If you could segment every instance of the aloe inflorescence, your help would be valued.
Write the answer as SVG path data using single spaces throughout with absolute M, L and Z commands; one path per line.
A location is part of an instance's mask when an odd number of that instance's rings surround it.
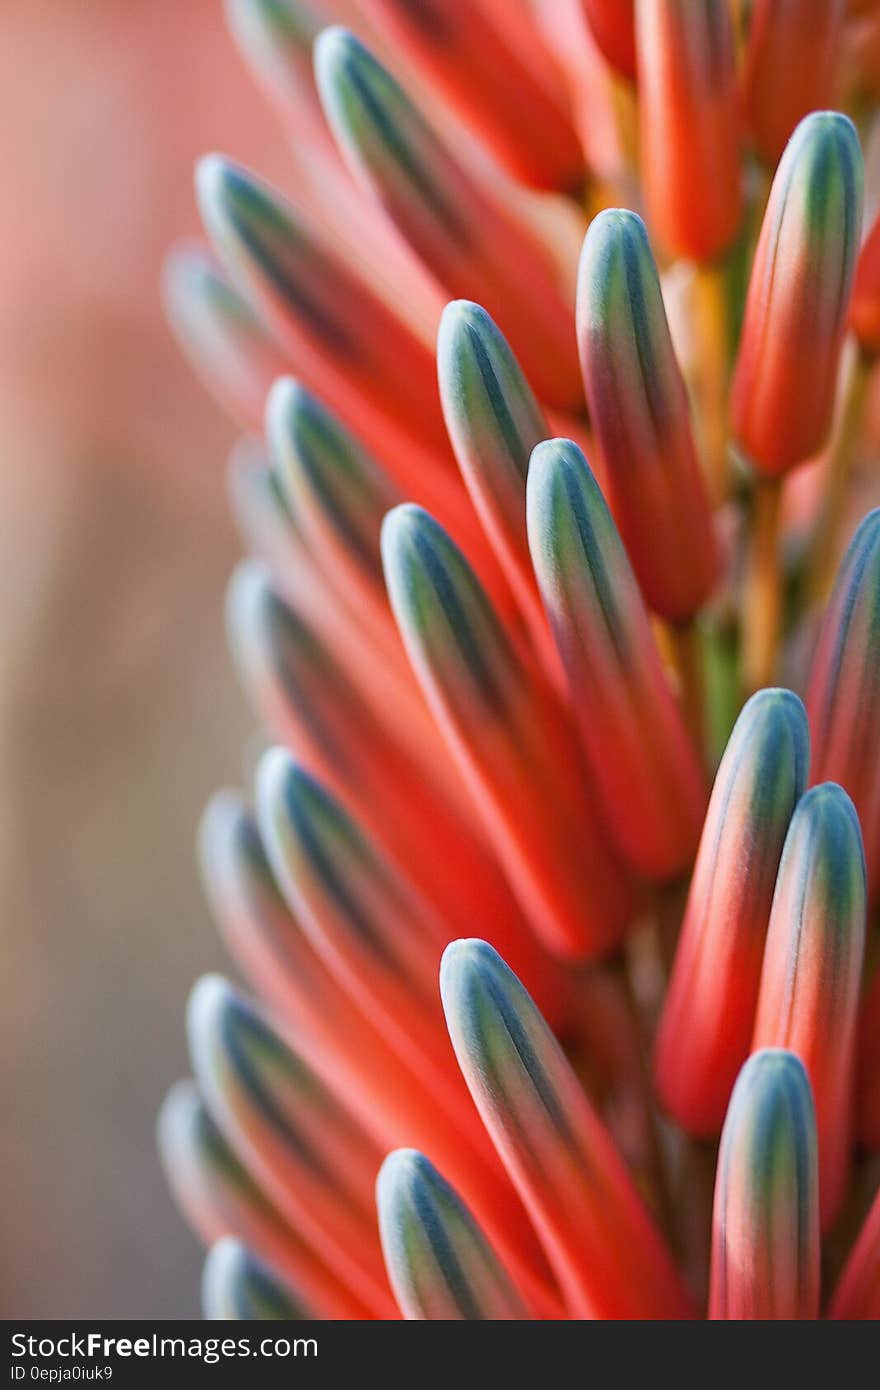
M 201 161 L 196 189 L 209 244 L 175 251 L 165 280 L 169 315 L 187 355 L 247 435 L 231 461 L 231 501 L 249 552 L 231 581 L 227 609 L 233 657 L 268 742 L 246 792 L 219 793 L 202 820 L 199 854 L 209 902 L 248 991 L 212 976 L 195 985 L 187 1020 L 194 1079 L 173 1088 L 160 1116 L 160 1147 L 174 1195 L 207 1245 L 203 1306 L 213 1318 L 633 1319 L 880 1318 L 880 509 L 871 374 L 880 345 L 880 236 L 862 154 L 880 92 L 872 7 L 832 0 L 744 6 L 721 0 L 423 0 L 227 0 L 231 29 L 293 139 L 290 198 L 219 154 Z

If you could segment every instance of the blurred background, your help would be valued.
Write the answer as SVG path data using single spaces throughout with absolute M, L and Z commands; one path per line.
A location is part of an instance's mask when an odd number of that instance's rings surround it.
M 282 137 L 231 46 L 218 0 L 32 0 L 4 7 L 0 25 L 0 163 L 4 179 L 0 304 L 0 917 L 4 942 L 0 998 L 0 1073 L 5 1121 L 1 1138 L 5 1235 L 0 1298 L 0 1317 L 198 1317 L 199 1249 L 170 1203 L 155 1154 L 154 1115 L 166 1087 L 186 1069 L 181 1010 L 194 976 L 224 961 L 199 889 L 194 860 L 195 823 L 205 798 L 215 786 L 240 779 L 239 754 L 247 721 L 225 650 L 221 596 L 236 550 L 225 499 L 225 461 L 232 433 L 181 359 L 165 326 L 159 300 L 160 267 L 169 243 L 196 229 L 191 166 L 199 152 L 218 147 L 283 183 L 287 166 Z

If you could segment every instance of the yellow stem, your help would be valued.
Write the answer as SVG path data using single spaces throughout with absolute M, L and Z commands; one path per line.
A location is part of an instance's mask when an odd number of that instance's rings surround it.
M 807 606 L 825 603 L 831 588 L 850 472 L 863 417 L 872 360 L 859 351 L 851 362 L 843 394 L 843 401 L 830 453 L 827 482 L 819 516 L 811 539 L 807 562 L 805 593 Z
M 612 103 L 617 125 L 620 149 L 628 174 L 637 173 L 639 161 L 639 143 L 637 90 L 635 84 L 616 75 L 610 75 Z
M 773 683 L 781 625 L 782 599 L 779 548 L 779 529 L 782 489 L 780 480 L 760 480 L 755 488 L 751 544 L 744 597 L 742 665 L 744 685 L 748 694 Z
M 705 679 L 702 644 L 697 623 L 693 619 L 681 624 L 667 624 L 669 649 L 678 677 L 682 710 L 701 760 L 705 759 L 706 739 L 705 696 Z
M 697 332 L 695 372 L 698 406 L 698 417 L 706 475 L 713 503 L 718 506 L 726 500 L 729 484 L 727 424 L 729 373 L 727 268 L 726 260 L 698 266 L 695 273 L 694 290 L 695 321 Z

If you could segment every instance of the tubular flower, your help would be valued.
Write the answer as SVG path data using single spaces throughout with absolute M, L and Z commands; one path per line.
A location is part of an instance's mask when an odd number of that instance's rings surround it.
M 348 1319 L 369 1317 L 369 1310 L 348 1287 L 335 1278 L 305 1240 L 287 1224 L 234 1154 L 191 1084 L 181 1081 L 167 1096 L 159 1116 L 159 1147 L 173 1191 L 196 1231 L 208 1243 L 236 1231 L 265 1253 L 314 1307 L 322 1309 L 324 1316 Z
M 260 430 L 264 404 L 271 383 L 284 371 L 286 359 L 245 299 L 238 294 L 212 257 L 197 247 L 185 247 L 174 253 L 167 262 L 164 281 L 164 304 L 176 336 L 208 386 L 227 401 L 243 428 Z
M 876 756 L 866 756 L 866 751 L 880 747 L 880 508 L 863 520 L 846 553 L 823 624 L 812 665 L 807 700 L 813 737 L 815 778 L 840 782 L 851 795 L 858 811 L 864 837 L 872 902 L 880 896 L 880 765 Z
M 816 453 L 826 438 L 831 422 L 838 367 L 857 254 L 862 204 L 862 158 L 856 131 L 847 117 L 835 112 L 816 112 L 804 118 L 793 133 L 775 174 L 750 277 L 743 327 L 732 390 L 732 427 L 735 443 L 760 474 L 775 477 Z
M 448 453 L 436 391 L 434 364 L 429 350 L 324 236 L 310 228 L 307 217 L 282 203 L 267 186 L 219 156 L 209 156 L 200 162 L 197 178 L 200 206 L 212 242 L 235 282 L 253 299 L 285 353 L 308 385 L 332 400 L 348 424 L 387 459 L 394 476 L 447 519 L 463 524 L 472 537 L 479 534 L 471 521 L 466 496 L 447 459 Z M 401 391 L 401 364 L 405 364 L 406 389 Z M 391 448 L 389 430 L 397 441 Z
M 667 1110 L 690 1133 L 709 1139 L 719 1133 L 736 1076 L 750 1049 L 766 936 L 779 864 L 790 821 L 808 780 L 809 736 L 805 712 L 798 697 L 786 690 L 764 690 L 752 697 L 740 714 L 718 771 L 704 825 L 672 973 L 659 1026 L 654 1061 L 657 1090 Z
M 880 216 L 878 214 L 865 240 L 859 255 L 853 288 L 849 314 L 849 325 L 863 352 L 871 358 L 880 353 Z
M 503 335 L 483 308 L 469 301 L 454 301 L 447 306 L 441 319 L 437 347 L 439 388 L 449 438 L 471 498 L 536 643 L 544 642 L 547 632 L 529 553 L 525 519 L 525 486 L 532 449 L 550 434 L 545 417 Z
M 861 381 L 874 352 L 872 235 L 848 308 L 860 233 L 861 151 L 843 113 L 806 115 L 781 159 L 749 276 L 761 190 L 748 142 L 770 163 L 788 127 L 825 92 L 871 99 L 839 6 L 814 4 L 808 33 L 787 5 L 753 5 L 737 69 L 727 3 L 467 0 L 226 0 L 231 30 L 291 135 L 293 199 L 218 155 L 200 164 L 196 190 L 209 242 L 173 252 L 164 284 L 169 316 L 188 358 L 246 434 L 230 461 L 230 501 L 247 552 L 228 588 L 229 643 L 263 738 L 248 789 L 215 795 L 202 819 L 198 852 L 207 899 L 244 986 L 211 975 L 194 987 L 186 1021 L 194 1081 L 174 1086 L 158 1119 L 161 1158 L 181 1210 L 207 1248 L 202 1304 L 210 1319 L 485 1319 L 490 1320 L 878 1317 L 880 1221 L 866 1149 L 880 1147 L 880 974 L 865 915 L 880 878 L 880 511 L 857 528 L 824 616 L 809 571 L 821 538 L 829 575 L 840 559 L 851 477 L 868 491 L 875 440 L 837 366 L 847 321 L 861 348 Z M 778 503 L 780 475 L 820 446 L 835 412 L 831 459 L 810 483 L 811 511 Z M 733 445 L 774 487 L 729 486 Z M 664 258 L 660 278 L 639 206 Z M 732 405 L 726 367 L 739 354 Z
M 636 0 L 636 30 L 642 179 L 649 226 L 666 253 L 699 262 L 711 261 L 727 248 L 738 231 L 742 208 L 739 117 L 732 24 L 727 0 Z
M 378 1217 L 390 1280 L 404 1316 L 413 1319 L 513 1320 L 527 1318 L 529 1313 L 467 1208 L 427 1159 L 415 1150 L 397 1150 L 387 1156 L 377 1180 Z
M 321 1259 L 379 1315 L 393 1316 L 373 1219 L 372 1186 L 382 1155 L 373 1138 L 364 1133 L 312 1070 L 283 1044 L 264 1017 L 220 977 L 206 977 L 194 988 L 189 1005 L 190 1049 L 196 1080 L 228 1142 L 273 1199 L 278 1212 L 300 1230 Z
M 607 61 L 615 71 L 625 78 L 634 79 L 636 75 L 635 0 L 577 0 L 585 14 L 596 43 Z
M 551 687 L 522 661 L 460 551 L 436 522 L 421 510 L 408 504 L 388 514 L 383 533 L 383 553 L 390 596 L 401 632 L 426 695 L 476 801 L 525 912 L 549 947 L 566 956 L 596 956 L 617 942 L 631 907 L 620 868 L 610 856 L 595 814 L 570 727 Z
M 402 652 L 394 630 L 379 558 L 379 537 L 385 513 L 404 499 L 396 485 L 353 436 L 310 391 L 291 378 L 279 377 L 269 394 L 266 407 L 266 434 L 279 486 L 309 548 L 334 575 L 336 582 L 390 665 L 400 668 Z
M 621 854 L 644 876 L 664 879 L 686 871 L 695 849 L 705 805 L 705 787 L 699 761 L 664 672 L 638 586 L 604 500 L 580 450 L 569 440 L 549 440 L 537 446 L 531 457 L 527 493 L 528 526 L 535 570 L 569 684 L 572 706 L 609 827 Z
M 552 66 L 534 45 L 534 32 L 514 15 L 505 15 L 507 30 L 495 23 L 483 4 L 473 4 L 466 0 L 422 0 L 415 6 L 408 0 L 362 0 L 364 8 L 377 27 L 400 46 L 401 57 L 412 64 L 416 73 L 441 94 L 517 179 L 539 188 L 577 190 L 584 174 L 583 159 L 566 103 L 553 82 Z
M 840 1208 L 848 1179 L 854 1096 L 856 1031 L 865 937 L 865 870 L 859 822 L 850 799 L 838 785 L 826 782 L 806 793 L 795 810 L 786 839 L 770 916 L 752 1047 L 779 1046 L 795 1051 L 807 1068 L 815 1099 L 820 1161 L 822 1227 L 826 1229 Z
M 318 106 L 310 79 L 312 47 L 315 39 L 326 21 L 326 13 L 322 0 L 225 0 L 227 22 L 239 48 L 272 99 L 277 102 L 289 123 L 307 133 L 310 140 L 326 141 L 326 131 L 319 119 Z
M 350 32 L 335 27 L 321 34 L 315 49 L 316 73 L 328 120 L 355 176 L 366 185 L 396 227 L 451 296 L 481 294 L 489 311 L 499 319 L 545 400 L 562 408 L 578 408 L 582 396 L 571 330 L 571 309 L 564 299 L 547 250 L 529 228 L 488 191 L 447 148 L 392 77 Z
M 578 278 L 577 325 L 580 355 L 591 419 L 606 463 L 609 492 L 620 529 L 647 601 L 656 612 L 677 623 L 691 617 L 710 594 L 718 574 L 719 558 L 706 492 L 692 436 L 687 394 L 673 349 L 655 265 L 642 219 L 630 211 L 614 209 L 603 212 L 592 222 L 583 245 Z
M 444 952 L 439 986 L 455 1052 L 476 1104 L 503 1163 L 528 1208 L 574 1315 L 588 1317 L 686 1317 L 690 1307 L 670 1258 L 612 1144 L 552 1034 L 519 981 L 487 943 L 473 940 L 455 942 Z
M 744 1065 L 735 1086 L 722 1133 L 714 1205 L 709 1316 L 714 1319 L 769 1320 L 816 1319 L 819 1311 L 820 1244 L 816 1126 L 810 1083 L 802 1063 L 792 1052 L 768 1047 L 753 1054 Z
M 326 238 L 310 226 L 307 218 L 242 169 L 218 155 L 205 157 L 198 168 L 197 185 L 202 216 L 217 253 L 238 285 L 256 301 L 283 349 L 298 361 L 317 389 L 331 393 L 352 424 L 371 434 L 370 421 L 384 429 L 386 414 L 397 418 L 402 436 L 414 446 L 442 445 L 442 428 L 436 403 L 431 357 L 401 320 L 357 276 Z M 401 364 L 405 364 L 407 392 L 398 391 Z
M 775 165 L 798 122 L 811 111 L 830 107 L 834 98 L 835 77 L 846 9 L 845 0 L 757 0 L 749 24 L 743 87 L 748 128 L 760 157 L 769 165 Z

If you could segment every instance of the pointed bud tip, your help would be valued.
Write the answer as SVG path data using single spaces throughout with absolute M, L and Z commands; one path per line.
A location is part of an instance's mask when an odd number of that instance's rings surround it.
M 784 731 L 788 732 L 793 742 L 797 785 L 801 786 L 805 784 L 810 758 L 810 733 L 806 710 L 800 697 L 790 689 L 783 687 L 766 687 L 753 694 L 742 707 L 735 728 L 739 737 L 749 738 L 754 727 L 761 725 L 780 734 Z
M 219 847 L 229 842 L 234 836 L 239 828 L 247 819 L 247 809 L 243 797 L 239 791 L 231 788 L 222 788 L 211 795 L 203 810 L 197 826 L 197 841 L 200 859 L 206 856 L 211 857 L 215 847 Z
M 287 375 L 279 378 L 274 382 L 267 397 L 265 411 L 265 429 L 274 468 L 283 481 L 291 462 L 298 466 L 320 465 L 323 454 L 320 446 L 335 453 L 334 446 L 341 440 L 349 441 L 343 426 L 315 395 L 297 378 Z M 284 487 L 285 495 L 289 495 L 291 489 Z
M 795 1053 L 785 1048 L 777 1047 L 763 1047 L 754 1052 L 746 1061 L 740 1071 L 740 1077 L 745 1083 L 743 1089 L 748 1082 L 760 1078 L 762 1084 L 771 1085 L 785 1084 L 789 1081 L 806 1095 L 811 1095 L 809 1080 L 803 1062 Z
M 197 201 L 202 214 L 206 217 L 221 207 L 230 194 L 245 179 L 244 170 L 229 157 L 219 152 L 210 152 L 199 157 L 195 163 L 194 182 Z
M 254 249 L 266 240 L 290 235 L 289 208 L 282 196 L 264 180 L 239 163 L 220 153 L 211 153 L 200 157 L 195 166 L 195 183 L 196 199 L 201 218 L 212 244 L 225 264 L 229 253 L 245 249 L 250 257 L 260 258 L 262 254 Z
M 295 418 L 297 411 L 313 398 L 298 379 L 290 375 L 283 375 L 275 380 L 270 388 L 266 399 L 265 416 L 266 434 L 270 441 L 275 433 L 281 431 L 291 417 Z
M 448 302 L 442 311 L 438 332 L 438 356 L 442 349 L 446 354 L 457 348 L 464 340 L 464 332 L 469 329 L 480 335 L 497 335 L 498 331 L 491 316 L 478 302 L 460 298 Z
M 202 1277 L 202 1303 L 205 1318 L 209 1320 L 297 1320 L 310 1316 L 279 1274 L 236 1237 L 227 1234 L 212 1245 L 205 1259 Z
M 783 173 L 787 170 L 790 177 L 800 178 L 803 171 L 810 180 L 810 207 L 815 197 L 817 213 L 824 217 L 828 194 L 826 180 L 821 173 L 828 159 L 835 159 L 850 167 L 854 182 L 850 189 L 858 207 L 860 223 L 863 165 L 862 149 L 857 131 L 851 119 L 841 111 L 826 110 L 812 112 L 803 118 L 793 131 L 779 166 Z M 855 227 L 850 259 L 855 259 L 859 227 Z
M 313 55 L 315 79 L 320 98 L 331 126 L 338 138 L 360 125 L 365 119 L 378 120 L 377 101 L 381 106 L 384 84 L 381 93 L 377 88 L 377 78 L 386 75 L 372 53 L 350 30 L 340 25 L 333 25 L 322 30 L 315 41 Z
M 263 632 L 280 602 L 272 586 L 268 570 L 262 562 L 249 557 L 239 562 L 234 569 L 227 585 L 226 602 L 227 626 L 233 648 L 237 650 Z
M 858 146 L 859 140 L 856 128 L 850 117 L 841 111 L 830 109 L 812 111 L 802 118 L 792 133 L 791 140 L 809 138 L 826 138 L 830 135 L 843 134 L 847 140 L 853 140 Z
M 314 61 L 318 80 L 332 80 L 339 76 L 345 76 L 348 63 L 355 63 L 365 55 L 369 56 L 367 49 L 351 30 L 340 24 L 334 24 L 323 28 L 316 38 L 314 48 Z
M 242 1004 L 241 998 L 231 983 L 219 973 L 210 973 L 200 977 L 192 987 L 186 1004 L 186 1024 L 188 1041 L 191 1055 L 198 1069 L 196 1059 L 202 1048 L 223 1035 L 227 1020 L 233 1017 Z
M 161 1159 L 166 1171 L 173 1171 L 178 1156 L 203 1112 L 203 1106 L 197 1087 L 190 1077 L 178 1081 L 171 1086 L 160 1105 L 156 1121 L 157 1145 Z
M 552 613 L 558 577 L 566 572 L 587 581 L 590 572 L 584 563 L 584 536 L 578 522 L 579 517 L 588 518 L 591 526 L 599 525 L 606 544 L 617 539 L 604 497 L 584 453 L 574 441 L 564 438 L 554 438 L 540 442 L 533 450 L 529 460 L 526 491 L 527 528 L 532 561 L 544 597 L 545 607 Z M 618 587 L 616 598 L 622 602 L 625 596 Z
M 395 1194 L 402 1188 L 408 1188 L 429 1176 L 434 1170 L 428 1159 L 416 1148 L 399 1148 L 388 1153 L 379 1170 L 376 1180 L 376 1192 L 380 1213 L 393 1201 Z
M 832 781 L 826 781 L 810 788 L 804 795 L 798 807 L 799 813 L 822 816 L 827 814 L 844 817 L 855 827 L 859 826 L 858 816 L 854 805 L 847 791 L 839 784 Z
M 604 208 L 590 222 L 585 235 L 582 253 L 582 259 L 600 254 L 604 251 L 630 243 L 641 249 L 650 245 L 646 225 L 641 216 L 629 208 Z
M 260 821 L 267 815 L 272 816 L 287 802 L 288 798 L 296 796 L 298 787 L 312 782 L 309 776 L 285 747 L 272 746 L 263 753 L 258 763 L 254 779 L 256 804 Z
M 405 502 L 390 509 L 383 520 L 381 531 L 381 550 L 386 572 L 395 572 L 411 558 L 411 548 L 420 536 L 429 538 L 433 535 L 444 534 L 441 527 L 425 509 L 415 503 Z
M 163 262 L 161 276 L 161 293 L 167 313 L 190 300 L 194 288 L 217 276 L 216 264 L 209 250 L 196 240 L 179 242 L 167 253 Z
M 448 944 L 443 953 L 440 965 L 440 989 L 444 1010 L 456 1012 L 472 998 L 475 989 L 480 989 L 492 979 L 507 979 L 516 982 L 516 978 L 497 951 L 485 940 L 476 937 L 458 939 Z
M 362 447 L 359 441 L 319 397 L 292 375 L 277 378 L 268 395 L 265 414 L 266 433 L 276 471 L 285 477 L 290 466 L 313 480 L 324 479 L 318 490 L 324 505 L 333 511 L 331 497 L 338 502 L 344 478 L 356 474 L 366 488 L 368 482 L 376 492 L 383 491 L 392 497 L 397 491 Z
M 385 123 L 388 101 L 403 97 L 399 87 L 368 46 L 343 25 L 330 25 L 319 34 L 314 44 L 314 68 L 317 87 L 327 115 L 338 137 L 347 131 L 352 132 L 364 123 L 381 130 Z
M 529 477 L 531 481 L 533 469 L 538 478 L 546 479 L 573 470 L 577 477 L 582 478 L 586 474 L 592 477 L 588 462 L 582 450 L 573 440 L 563 437 L 555 437 L 539 442 L 531 452 L 529 467 Z
M 380 1229 L 386 1267 L 399 1304 L 406 1317 L 422 1319 L 470 1319 L 521 1318 L 527 1313 L 485 1237 L 456 1191 L 421 1152 L 409 1148 L 393 1151 L 384 1162 L 375 1183 Z

